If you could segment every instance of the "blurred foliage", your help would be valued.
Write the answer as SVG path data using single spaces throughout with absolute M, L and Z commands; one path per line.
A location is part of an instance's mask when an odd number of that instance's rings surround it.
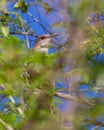
M 75 106 L 73 110 L 68 110 L 71 112 L 70 116 L 68 113 L 68 120 L 72 125 L 72 130 L 88 129 L 91 124 L 95 126 L 97 121 L 99 117 L 102 122 L 104 117 L 104 112 L 103 108 L 104 106 L 103 95 L 98 96 L 97 94 L 101 93 L 94 89 L 97 87 L 102 88 L 102 93 L 104 90 L 104 84 L 103 80 L 104 74 L 104 63 L 103 58 L 100 62 L 95 58 L 104 53 L 104 24 L 103 13 L 104 1 L 100 0 L 99 1 L 91 0 L 78 0 L 75 2 L 69 0 L 68 8 L 69 8 L 68 12 L 71 20 L 63 22 L 64 23 L 59 22 L 53 23 L 52 26 L 56 27 L 60 27 L 67 28 L 67 34 L 69 37 L 61 49 L 55 53 L 48 55 L 41 53 L 37 52 L 33 49 L 28 49 L 26 45 L 26 41 L 20 40 L 16 36 L 12 36 L 13 32 L 20 33 L 27 32 L 32 35 L 34 34 L 34 31 L 29 28 L 29 24 L 24 22 L 23 17 L 17 12 L 21 11 L 22 15 L 27 14 L 28 10 L 32 3 L 24 0 L 14 1 L 13 10 L 11 12 L 4 9 L 5 1 L 6 0 L 0 1 L 0 57 L 0 95 L 2 95 L 1 100 L 4 100 L 7 96 L 9 101 L 4 103 L 0 102 L 0 104 L 4 106 L 4 111 L 0 111 L 0 129 L 3 130 L 7 129 L 10 130 L 29 130 L 51 130 L 55 129 L 64 130 L 63 125 L 66 120 L 62 116 L 60 119 L 60 114 L 57 110 L 55 105 L 53 105 L 53 101 L 59 103 L 63 103 L 59 100 L 55 96 L 53 100 L 54 92 L 59 89 L 54 88 L 56 80 L 61 81 L 66 83 L 67 79 L 69 84 L 69 78 L 74 77 L 72 80 L 72 89 L 76 90 L 71 94 L 76 96 L 80 100 L 87 100 L 93 102 L 95 106 L 88 106 L 80 103 Z M 39 4 L 45 12 L 47 16 L 51 12 L 57 10 L 48 3 L 42 0 L 37 0 L 34 4 Z M 80 91 L 80 85 L 85 84 L 89 85 L 88 91 L 82 94 Z M 14 98 L 12 98 L 16 96 L 19 100 L 17 103 Z M 68 66 L 69 68 L 66 72 L 64 71 Z M 89 123 L 87 119 L 91 120 Z M 93 119 L 95 122 L 95 124 L 93 124 Z M 89 93 L 93 93 L 92 95 Z M 11 95 L 13 96 L 11 99 Z
M 22 13 L 26 13 L 26 12 L 28 9 L 29 4 L 24 1 L 25 0 L 21 0 L 17 2 L 16 2 L 14 6 L 14 9 L 20 9 Z

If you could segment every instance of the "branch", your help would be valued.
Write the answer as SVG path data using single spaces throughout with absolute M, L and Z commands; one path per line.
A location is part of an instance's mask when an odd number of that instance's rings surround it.
M 84 120 L 83 121 L 83 122 L 89 124 L 90 125 L 94 125 L 102 127 L 104 127 L 104 122 L 102 121 L 103 122 L 94 120 L 86 119 Z
M 61 93 L 59 92 L 55 92 L 55 94 L 54 95 L 59 97 L 62 98 L 67 99 L 65 100 L 70 100 L 75 102 L 84 104 L 90 106 L 94 106 L 94 104 L 88 101 L 83 101 L 77 100 L 79 99 L 75 97 L 68 94 Z
M 92 125 L 97 126 L 92 129 L 93 130 L 94 130 L 99 127 L 104 127 L 104 121 L 98 121 L 89 119 L 86 119 L 82 120 L 82 123 L 89 125 Z M 70 121 L 68 120 L 65 122 L 70 123 Z M 67 130 L 68 130 L 68 126 L 67 125 Z M 72 127 L 70 126 L 69 126 L 70 128 Z M 66 130 L 66 129 L 65 128 L 65 130 Z
M 14 31 L 8 33 L 13 34 L 24 35 L 28 35 L 33 36 L 37 38 L 39 36 L 37 35 L 32 33 L 22 32 L 12 32 Z
M 66 88 L 62 88 L 62 87 L 58 89 L 57 92 L 76 92 L 76 90 L 76 89 L 74 89 L 68 88 L 70 89 Z M 100 92 L 104 92 L 104 89 L 100 87 L 94 87 L 93 90 L 96 91 Z M 81 89 L 77 90 L 79 92 L 87 92 L 92 90 L 89 89 Z
M 61 93 L 59 92 L 55 92 L 54 95 L 55 96 L 68 100 L 72 100 L 71 101 L 83 104 L 93 107 L 91 106 L 95 106 L 94 105 L 93 103 L 88 101 L 89 100 L 85 101 L 79 100 L 79 99 L 75 97 L 68 94 Z M 35 94 L 39 94 L 43 92 L 39 89 L 36 89 L 38 90 L 31 93 Z
M 24 36 L 28 35 L 38 38 L 39 36 L 35 34 L 26 32 L 12 32 L 14 31 L 8 33 L 14 35 L 12 34 L 16 35 L 14 34 L 19 35 L 26 35 Z M 56 45 L 61 48 L 62 47 L 64 46 L 62 45 L 61 45 L 52 40 L 52 42 Z
M 0 123 L 5 126 L 6 129 L 9 130 L 14 130 L 11 126 L 6 123 L 0 118 Z

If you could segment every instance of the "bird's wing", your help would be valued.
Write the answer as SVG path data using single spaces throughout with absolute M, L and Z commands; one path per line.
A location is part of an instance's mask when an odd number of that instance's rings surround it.
M 34 43 L 34 47 L 35 49 L 38 45 L 38 43 L 39 39 L 37 37 L 35 44 Z

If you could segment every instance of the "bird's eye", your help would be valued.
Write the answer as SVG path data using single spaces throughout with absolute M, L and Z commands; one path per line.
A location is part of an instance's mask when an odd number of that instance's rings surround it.
M 40 39 L 43 40 L 47 37 L 45 36 L 41 36 Z

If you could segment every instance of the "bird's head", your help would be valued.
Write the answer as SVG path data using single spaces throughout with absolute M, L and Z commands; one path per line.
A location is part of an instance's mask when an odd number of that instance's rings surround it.
M 44 34 L 40 36 L 37 38 L 37 39 L 34 47 L 39 46 L 37 45 L 44 44 L 45 45 L 46 44 L 50 44 L 51 39 L 54 38 L 54 37 L 60 35 L 58 34 Z
M 49 34 L 45 34 L 38 37 L 39 40 L 43 40 L 51 38 Z
M 53 37 L 60 35 L 58 34 L 45 34 L 38 37 L 40 38 L 38 39 L 42 40 L 51 38 L 55 38 Z

